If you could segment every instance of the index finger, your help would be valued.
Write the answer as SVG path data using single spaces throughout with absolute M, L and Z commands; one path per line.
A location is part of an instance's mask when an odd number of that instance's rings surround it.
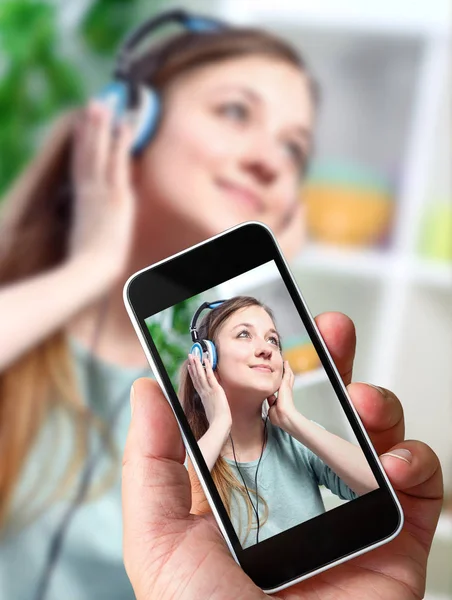
M 355 327 L 353 321 L 343 313 L 337 312 L 327 312 L 319 315 L 314 319 L 343 381 L 346 387 L 351 382 L 356 345 L 356 336 Z
M 376 450 L 379 455 L 396 445 L 404 440 L 405 431 L 403 407 L 397 396 L 387 389 L 360 382 L 349 384 L 347 389 L 351 399 Z
M 110 158 L 109 171 L 112 184 L 122 187 L 126 186 L 129 183 L 130 173 L 129 157 L 132 145 L 133 139 L 132 131 L 129 125 L 122 121 L 118 127 L 116 137 L 114 141 Z
M 205 373 L 208 384 L 213 388 L 219 385 L 217 380 L 214 374 L 211 362 L 209 357 L 206 357 L 204 363 L 205 361 Z

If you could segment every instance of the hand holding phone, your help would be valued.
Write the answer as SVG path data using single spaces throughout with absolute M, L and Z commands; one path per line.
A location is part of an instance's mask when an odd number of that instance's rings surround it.
M 353 558 L 361 565 L 379 564 L 377 571 L 385 572 L 377 557 L 384 556 L 383 545 L 392 540 L 388 548 L 397 547 L 386 567 L 407 543 L 396 536 L 402 531 L 403 515 L 399 501 L 376 455 L 392 449 L 390 457 L 383 457 L 382 462 L 389 467 L 396 461 L 392 474 L 397 485 L 405 485 L 399 476 L 413 465 L 412 474 L 419 465 L 408 460 L 406 452 L 397 456 L 397 445 L 403 438 L 403 429 L 388 421 L 390 405 L 384 403 L 379 391 L 362 384 L 349 386 L 355 346 L 353 326 L 350 321 L 332 328 L 330 314 L 323 339 L 319 320 L 313 320 L 269 229 L 257 223 L 243 225 L 142 271 L 131 278 L 125 288 L 126 306 L 149 361 L 178 422 L 189 455 L 231 554 L 255 584 L 272 594 Z M 199 294 L 207 294 L 211 317 L 205 317 L 200 326 L 200 338 L 217 347 L 217 361 L 228 401 L 234 404 L 234 418 L 241 427 L 235 429 L 238 441 L 249 449 L 247 462 L 239 464 L 248 470 L 247 483 L 236 463 L 244 484 L 236 486 L 234 478 L 228 479 L 230 487 L 217 488 L 210 473 L 211 468 L 201 446 L 204 436 L 201 427 L 190 428 L 195 413 L 185 413 L 177 393 L 178 382 L 169 378 L 165 363 L 150 334 L 152 318 L 164 318 L 164 311 Z M 280 336 L 273 312 L 254 297 L 234 296 L 220 302 L 211 301 L 224 295 L 225 282 L 253 281 L 253 269 L 271 268 L 278 283 L 278 298 L 285 298 L 285 308 L 279 308 L 282 317 L 287 316 L 287 332 L 305 328 L 318 354 L 328 386 L 322 390 L 320 402 L 329 411 L 342 410 L 349 426 L 342 437 L 318 426 L 292 407 L 290 372 L 286 372 L 286 383 L 281 384 L 282 369 Z M 260 403 L 279 390 L 285 429 L 271 424 L 265 452 L 253 461 L 249 435 L 259 436 Z M 240 521 L 244 514 L 240 504 L 229 503 L 239 486 L 251 489 L 248 497 L 256 515 L 258 532 L 261 525 L 262 536 L 247 538 L 254 521 L 248 521 L 248 531 L 241 530 Z M 319 492 L 321 484 L 346 502 L 325 510 Z M 252 502 L 251 495 L 267 505 L 268 511 L 264 516 Z M 313 410 L 319 402 L 312 402 L 312 393 L 304 394 L 308 409 Z M 375 441 L 374 449 L 364 428 L 367 423 Z M 233 471 L 234 463 L 222 458 L 225 468 Z M 432 504 L 432 522 L 437 516 L 438 504 Z M 400 405 L 394 397 L 393 412 L 400 412 Z M 416 474 L 418 482 L 425 476 L 424 468 Z M 242 419 L 252 419 L 253 425 L 247 433 L 247 422 Z M 380 578 L 383 596 L 387 578 Z M 441 488 L 440 470 L 434 486 Z M 428 462 L 435 464 L 436 457 L 430 453 Z M 415 450 L 411 441 L 403 450 Z M 378 551 L 367 556 L 365 552 L 378 547 Z M 357 408 L 362 411 L 364 424 L 360 420 Z M 263 471 L 257 473 L 262 458 Z M 343 573 L 351 572 L 351 562 Z M 187 498 L 187 513 L 192 504 Z M 408 482 L 414 480 L 405 472 Z M 225 440 L 219 439 L 219 449 Z
M 148 379 L 140 379 L 134 383 L 133 413 L 124 455 L 122 485 L 124 534 L 124 560 L 137 600 L 171 600 L 183 590 L 185 600 L 198 600 L 204 597 L 225 600 L 234 600 L 240 595 L 248 600 L 262 600 L 267 597 L 242 570 L 232 558 L 211 514 L 203 517 L 190 514 L 191 490 L 187 472 L 183 464 L 185 452 L 176 420 L 166 399 L 156 382 Z M 381 459 L 390 480 L 398 491 L 405 514 L 406 526 L 392 543 L 381 547 L 377 553 L 365 554 L 324 574 L 312 578 L 278 594 L 278 598 L 305 599 L 310 595 L 322 599 L 333 592 L 335 600 L 376 600 L 378 596 L 390 599 L 407 597 L 422 598 L 424 594 L 426 561 L 440 511 L 442 491 L 441 471 L 437 457 L 426 445 L 415 441 L 403 442 L 403 431 L 398 425 L 404 412 L 399 400 L 390 392 L 386 398 L 373 387 L 363 384 L 353 384 L 349 387 L 351 398 L 380 454 L 399 448 L 409 448 L 414 458 L 410 465 L 392 456 L 382 456 Z M 343 337 L 339 347 L 333 333 L 348 331 L 348 340 L 352 335 L 352 323 L 343 315 L 336 314 L 332 330 L 330 318 L 326 329 L 321 325 L 328 319 L 317 317 L 318 326 L 337 364 L 353 360 L 353 350 Z

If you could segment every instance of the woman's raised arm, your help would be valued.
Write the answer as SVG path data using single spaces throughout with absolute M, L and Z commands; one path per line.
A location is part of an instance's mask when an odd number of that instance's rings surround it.
M 46 272 L 4 287 L 0 289 L 0 372 L 6 368 L 18 358 L 63 326 L 84 307 L 95 301 L 104 293 L 110 284 L 105 275 L 100 264 L 95 269 L 96 257 L 80 257 Z
M 131 140 L 131 128 L 121 125 L 116 136 L 112 136 L 112 113 L 107 107 L 93 101 L 83 113 L 76 127 L 59 133 L 60 138 L 71 133 L 73 137 L 72 176 L 74 203 L 72 210 L 72 224 L 67 238 L 68 257 L 64 262 L 29 277 L 17 280 L 0 287 L 0 371 L 67 323 L 70 318 L 105 294 L 124 274 L 131 244 L 136 203 L 130 180 L 129 156 Z M 31 176 L 8 201 L 9 216 L 3 224 L 3 241 L 8 253 L 7 237 L 20 235 L 20 229 L 12 225 L 16 209 L 25 199 L 24 193 L 32 194 L 34 185 Z M 38 159 L 45 166 L 48 147 Z M 0 253 L 0 272 L 2 258 Z M 31 245 L 29 252 L 34 253 Z
M 232 423 L 232 418 L 228 402 L 224 391 L 214 375 L 210 362 L 206 357 L 205 364 L 205 370 L 197 356 L 189 355 L 189 359 L 188 370 L 194 386 L 202 401 L 209 423 L 209 427 L 205 434 L 201 437 L 198 443 L 209 470 L 213 468 L 227 439 L 231 429 Z

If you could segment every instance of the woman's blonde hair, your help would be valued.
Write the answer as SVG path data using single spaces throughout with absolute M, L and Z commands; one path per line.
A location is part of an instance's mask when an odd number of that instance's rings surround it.
M 238 310 L 254 306 L 258 306 L 264 309 L 275 323 L 274 315 L 271 309 L 254 297 L 248 296 L 237 296 L 230 299 L 208 312 L 198 327 L 198 334 L 201 339 L 209 339 L 216 344 L 219 359 L 221 351 L 218 347 L 218 342 L 217 338 L 219 330 L 225 321 Z M 249 535 L 252 527 L 254 509 L 244 485 L 237 479 L 224 458 L 220 454 L 211 471 L 211 475 L 229 516 L 231 516 L 231 507 L 232 495 L 235 490 L 243 499 L 247 509 L 247 527 L 244 539 Z M 197 441 L 205 434 L 209 426 L 206 414 L 201 398 L 195 389 L 187 368 L 188 359 L 181 365 L 180 376 L 179 396 L 188 421 L 194 436 Z M 257 491 L 248 488 L 248 492 L 258 498 L 264 507 L 264 517 L 258 521 L 261 528 L 268 518 L 268 505 Z M 191 471 L 190 476 L 193 485 L 194 475 Z
M 10 365 L 0 375 L 0 528 L 5 522 L 11 506 L 13 495 L 28 454 L 44 422 L 54 409 L 69 417 L 74 425 L 75 447 L 63 482 L 59 487 L 58 494 L 73 485 L 87 454 L 87 435 L 94 418 L 83 402 L 77 386 L 73 361 L 64 328 L 60 328 Z M 6 286 L 52 269 L 66 260 L 68 253 L 68 240 L 71 227 L 74 201 L 70 168 L 73 132 L 79 111 L 75 110 L 61 118 L 45 144 L 3 201 L 0 229 L 0 286 Z M 290 63 L 303 73 L 315 99 L 317 95 L 316 87 L 299 55 L 287 44 L 271 34 L 258 30 L 233 28 L 209 34 L 183 33 L 167 40 L 145 52 L 131 65 L 131 77 L 152 85 L 164 95 L 166 87 L 178 77 L 202 66 L 244 56 L 260 55 Z M 102 428 L 102 423 L 98 422 L 97 427 Z

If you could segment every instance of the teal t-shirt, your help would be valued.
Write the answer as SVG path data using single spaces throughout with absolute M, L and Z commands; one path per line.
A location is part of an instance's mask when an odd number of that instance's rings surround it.
M 258 511 L 260 523 L 259 541 L 262 541 L 323 513 L 325 508 L 319 486 L 323 485 L 340 498 L 344 500 L 356 499 L 357 495 L 316 455 L 304 445 L 268 420 L 267 424 L 268 436 L 267 443 L 261 458 L 257 479 L 257 490 L 268 506 L 268 520 L 264 522 L 264 507 L 261 499 L 259 499 Z M 256 542 L 256 516 L 252 512 L 254 527 L 245 538 L 248 522 L 246 505 L 244 499 L 234 491 L 231 501 L 231 521 L 244 548 L 251 546 Z M 259 459 L 249 462 L 238 462 L 239 472 L 233 460 L 225 459 L 239 482 L 243 483 L 240 474 L 241 473 L 249 489 L 255 490 L 255 475 Z M 255 508 L 257 503 L 255 494 L 250 494 Z
M 111 438 L 116 448 L 116 457 L 112 459 L 106 453 L 94 471 L 93 481 L 97 484 L 108 471 L 112 473 L 113 485 L 99 497 L 78 508 L 65 535 L 63 547 L 49 585 L 46 600 L 131 600 L 135 597 L 123 565 L 122 541 L 121 486 L 121 460 L 130 421 L 130 387 L 136 378 L 145 374 L 145 369 L 121 368 L 94 358 L 93 369 L 89 368 L 90 356 L 89 351 L 71 339 L 71 345 L 83 397 L 96 415 L 105 420 L 110 416 L 114 403 L 123 402 Z M 0 539 L 0 598 L 7 600 L 32 600 L 47 557 L 50 540 L 60 525 L 61 519 L 69 504 L 68 499 L 57 501 L 30 523 L 19 530 L 15 528 L 52 487 L 64 471 L 67 459 L 72 455 L 74 436 L 71 426 L 64 420 L 57 424 L 55 414 L 43 427 L 30 454 L 14 499 L 12 520 Z M 99 448 L 99 436 L 93 433 L 91 439 L 92 452 Z

